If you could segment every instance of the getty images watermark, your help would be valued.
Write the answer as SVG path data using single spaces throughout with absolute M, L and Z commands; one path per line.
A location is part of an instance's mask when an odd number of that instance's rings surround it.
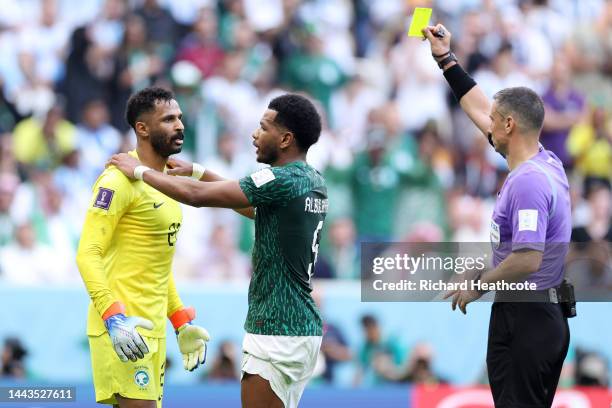
M 530 277 L 517 281 L 500 281 L 492 283 L 481 282 L 478 278 L 481 274 L 491 269 L 513 250 L 510 244 L 507 248 L 496 248 L 495 253 L 490 243 L 361 243 L 361 293 L 362 301 L 442 301 L 447 293 L 456 290 L 475 290 L 489 292 L 481 299 L 492 300 L 496 292 L 520 292 L 539 291 L 544 284 L 536 277 Z M 592 253 L 612 254 L 611 249 L 597 251 L 572 248 L 569 244 L 546 244 L 546 250 L 540 269 L 559 268 L 559 259 L 567 259 L 563 264 L 564 276 L 575 282 L 577 298 L 583 301 L 612 301 L 612 286 L 601 285 L 600 281 L 612 282 L 612 259 L 594 259 Z
M 377 256 L 372 261 L 372 274 L 379 275 L 378 279 L 374 278 L 372 284 L 375 291 L 434 291 L 473 290 L 481 291 L 502 290 L 537 290 L 537 284 L 533 282 L 511 282 L 501 281 L 493 283 L 487 283 L 474 279 L 465 279 L 461 281 L 449 281 L 441 279 L 434 280 L 426 276 L 432 272 L 443 271 L 447 274 L 455 273 L 463 276 L 466 272 L 483 271 L 487 268 L 487 254 L 478 257 L 466 256 L 454 256 L 425 255 L 424 253 L 414 256 L 406 253 L 390 256 Z M 381 275 L 387 271 L 404 271 L 413 276 L 419 273 L 425 276 L 416 280 L 404 279 L 397 281 L 385 281 Z

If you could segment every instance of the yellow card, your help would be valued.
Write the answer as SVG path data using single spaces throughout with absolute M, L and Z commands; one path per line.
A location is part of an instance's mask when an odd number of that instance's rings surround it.
M 432 12 L 432 8 L 425 8 L 417 7 L 414 12 L 408 33 L 408 37 L 416 37 L 425 38 L 421 31 L 423 29 L 429 25 L 429 20 L 431 16 Z

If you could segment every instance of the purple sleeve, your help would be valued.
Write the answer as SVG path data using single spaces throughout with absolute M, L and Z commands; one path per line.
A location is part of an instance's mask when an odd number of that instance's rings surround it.
M 509 221 L 512 228 L 512 251 L 524 249 L 531 249 L 543 252 L 545 245 L 549 214 L 552 197 L 551 187 L 545 174 L 537 169 L 533 169 L 519 175 L 513 181 L 510 193 L 509 214 Z

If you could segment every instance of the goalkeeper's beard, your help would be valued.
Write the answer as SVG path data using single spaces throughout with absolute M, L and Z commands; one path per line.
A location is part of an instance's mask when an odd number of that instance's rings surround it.
M 154 151 L 161 157 L 166 158 L 174 154 L 180 153 L 182 149 L 182 145 L 180 146 L 173 146 L 174 141 L 178 139 L 183 139 L 184 137 L 183 132 L 178 132 L 172 136 L 168 137 L 161 132 L 152 132 L 150 135 L 150 139 L 151 145 Z

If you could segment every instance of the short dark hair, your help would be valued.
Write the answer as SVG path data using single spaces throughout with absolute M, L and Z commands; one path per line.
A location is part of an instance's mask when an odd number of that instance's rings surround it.
M 132 95 L 127 102 L 126 113 L 126 120 L 131 127 L 135 129 L 135 124 L 141 114 L 152 111 L 155 107 L 155 103 L 159 101 L 168 102 L 171 100 L 175 99 L 174 94 L 169 90 L 159 87 L 147 87 Z
M 368 314 L 361 316 L 361 324 L 364 328 L 377 326 L 378 322 L 376 318 L 372 315 Z
M 520 130 L 525 132 L 534 131 L 541 131 L 545 113 L 543 101 L 536 92 L 526 87 L 513 87 L 504 89 L 496 93 L 493 98 L 497 102 L 499 110 L 505 113 L 511 113 L 515 115 Z
M 321 118 L 312 102 L 307 98 L 301 95 L 295 94 L 285 94 L 275 98 L 269 103 L 268 108 L 277 111 L 275 122 L 292 132 L 295 137 L 298 144 L 302 151 L 307 151 L 311 145 L 318 141 L 321 131 Z

